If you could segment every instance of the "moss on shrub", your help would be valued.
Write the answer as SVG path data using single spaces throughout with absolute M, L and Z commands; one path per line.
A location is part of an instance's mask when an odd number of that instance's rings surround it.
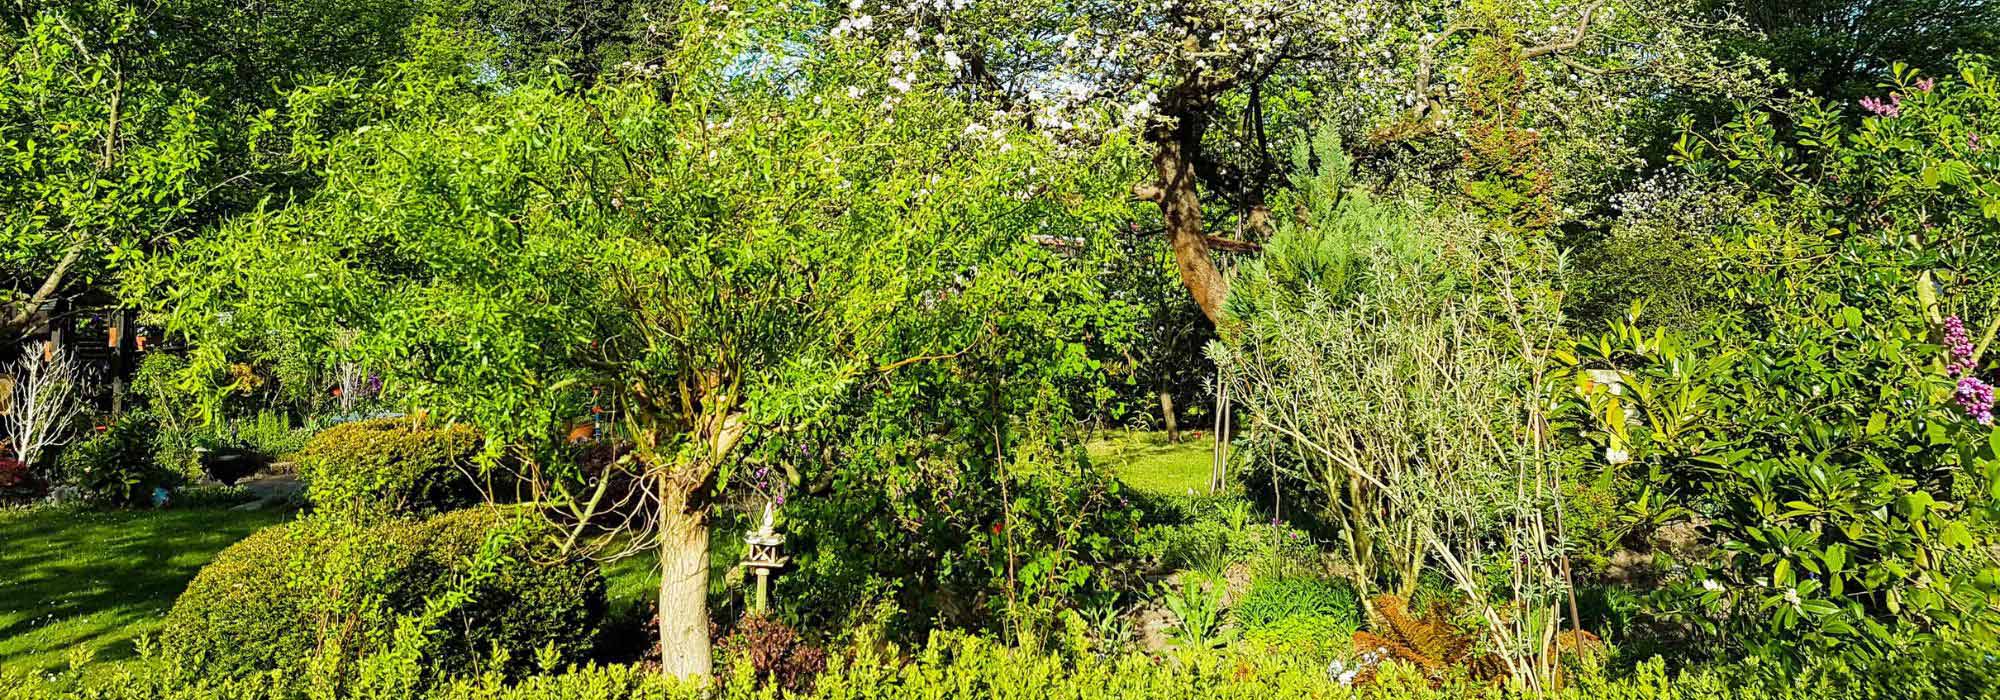
M 342 424 L 326 430 L 313 437 L 298 455 L 299 474 L 308 482 L 307 498 L 319 509 L 345 515 L 402 514 L 429 514 L 472 505 L 482 500 L 476 483 L 474 458 L 482 445 L 477 430 L 462 424 L 433 425 L 412 417 L 392 417 Z
M 436 621 L 423 664 L 443 677 L 474 670 L 497 649 L 505 652 L 509 663 L 500 670 L 511 675 L 530 668 L 544 649 L 552 649 L 561 663 L 581 661 L 590 653 L 605 609 L 605 581 L 594 561 L 551 554 L 539 520 L 490 507 L 445 514 L 425 521 L 394 521 L 365 527 L 329 526 L 327 521 L 302 521 L 268 528 L 227 549 L 199 573 L 169 613 L 161 635 L 162 651 L 177 664 L 197 673 L 234 677 L 267 670 L 340 674 L 357 660 L 385 649 L 399 620 L 424 613 L 427 604 L 455 591 L 465 594 Z M 513 535 L 489 562 L 489 576 L 469 576 L 491 533 L 504 528 Z

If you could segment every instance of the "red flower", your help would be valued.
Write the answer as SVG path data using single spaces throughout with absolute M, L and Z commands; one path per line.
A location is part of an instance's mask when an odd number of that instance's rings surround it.
M 996 522 L 991 526 L 991 531 L 995 534 L 999 534 L 1003 531 L 1004 527 L 1002 522 Z

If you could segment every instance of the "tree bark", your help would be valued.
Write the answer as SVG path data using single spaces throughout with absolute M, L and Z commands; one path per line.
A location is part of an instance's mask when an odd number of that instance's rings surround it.
M 662 673 L 680 678 L 705 681 L 711 678 L 713 668 L 707 599 L 709 556 L 709 535 L 705 512 L 690 508 L 690 498 L 684 489 L 662 478 L 663 491 L 660 554 L 662 576 L 659 603 L 659 626 Z
M 69 268 L 76 263 L 86 248 L 86 241 L 78 241 L 70 246 L 62 257 L 36 290 L 11 317 L 7 319 L 4 327 L 10 334 L 19 331 L 24 334 L 30 330 L 29 325 L 39 308 L 56 294 L 66 277 Z
M 1190 112 L 1178 116 L 1171 125 L 1157 127 L 1147 134 L 1154 147 L 1153 165 L 1156 182 L 1141 195 L 1152 200 L 1161 208 L 1164 225 L 1181 279 L 1209 321 L 1219 326 L 1223 317 L 1223 306 L 1227 296 L 1227 281 L 1214 262 L 1204 233 L 1193 151 L 1199 148 L 1201 128 L 1199 115 Z
M 1177 445 L 1180 441 L 1180 435 L 1178 431 L 1177 419 L 1171 391 L 1165 388 L 1161 388 L 1157 392 L 1168 442 Z

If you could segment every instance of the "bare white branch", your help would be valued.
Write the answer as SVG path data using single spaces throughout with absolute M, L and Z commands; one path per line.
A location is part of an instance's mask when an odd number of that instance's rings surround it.
M 0 410 L 0 428 L 5 430 L 0 443 L 10 448 L 18 459 L 29 465 L 37 464 L 45 452 L 66 443 L 83 408 L 79 392 L 80 378 L 77 365 L 62 349 L 46 341 L 30 347 L 18 361 L 7 367 L 4 373 L 13 380 L 4 410 Z

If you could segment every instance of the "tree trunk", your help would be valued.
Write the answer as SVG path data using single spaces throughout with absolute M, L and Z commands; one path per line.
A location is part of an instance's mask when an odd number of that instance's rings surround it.
M 1219 381 L 1215 405 L 1216 420 L 1211 457 L 1211 470 L 1209 482 L 1209 490 L 1211 494 L 1221 494 L 1225 486 L 1228 449 L 1232 431 L 1229 391 L 1229 384 Z
M 662 479 L 663 499 L 660 554 L 662 577 L 659 604 L 659 626 L 662 672 L 679 678 L 706 680 L 712 677 L 712 654 L 707 603 L 709 554 L 709 534 L 704 511 L 689 509 L 689 497 L 680 488 Z
M 43 304 L 55 295 L 65 281 L 68 269 L 78 261 L 86 248 L 86 241 L 78 241 L 70 246 L 62 257 L 32 295 L 5 321 L 4 328 L 6 333 L 24 336 L 33 332 L 30 322 Z
M 1178 444 L 1180 440 L 1175 409 L 1172 394 L 1169 390 L 1163 388 L 1157 391 L 1162 413 L 1163 423 L 1166 431 L 1169 444 Z
M 1201 130 L 1198 115 L 1186 114 L 1179 117 L 1172 126 L 1157 128 L 1147 136 L 1154 146 L 1153 162 L 1156 181 L 1143 195 L 1154 200 L 1162 211 L 1165 230 L 1182 280 L 1207 318 L 1214 324 L 1220 325 L 1227 293 L 1227 282 L 1213 260 L 1205 237 L 1192 150 L 1198 148 Z

